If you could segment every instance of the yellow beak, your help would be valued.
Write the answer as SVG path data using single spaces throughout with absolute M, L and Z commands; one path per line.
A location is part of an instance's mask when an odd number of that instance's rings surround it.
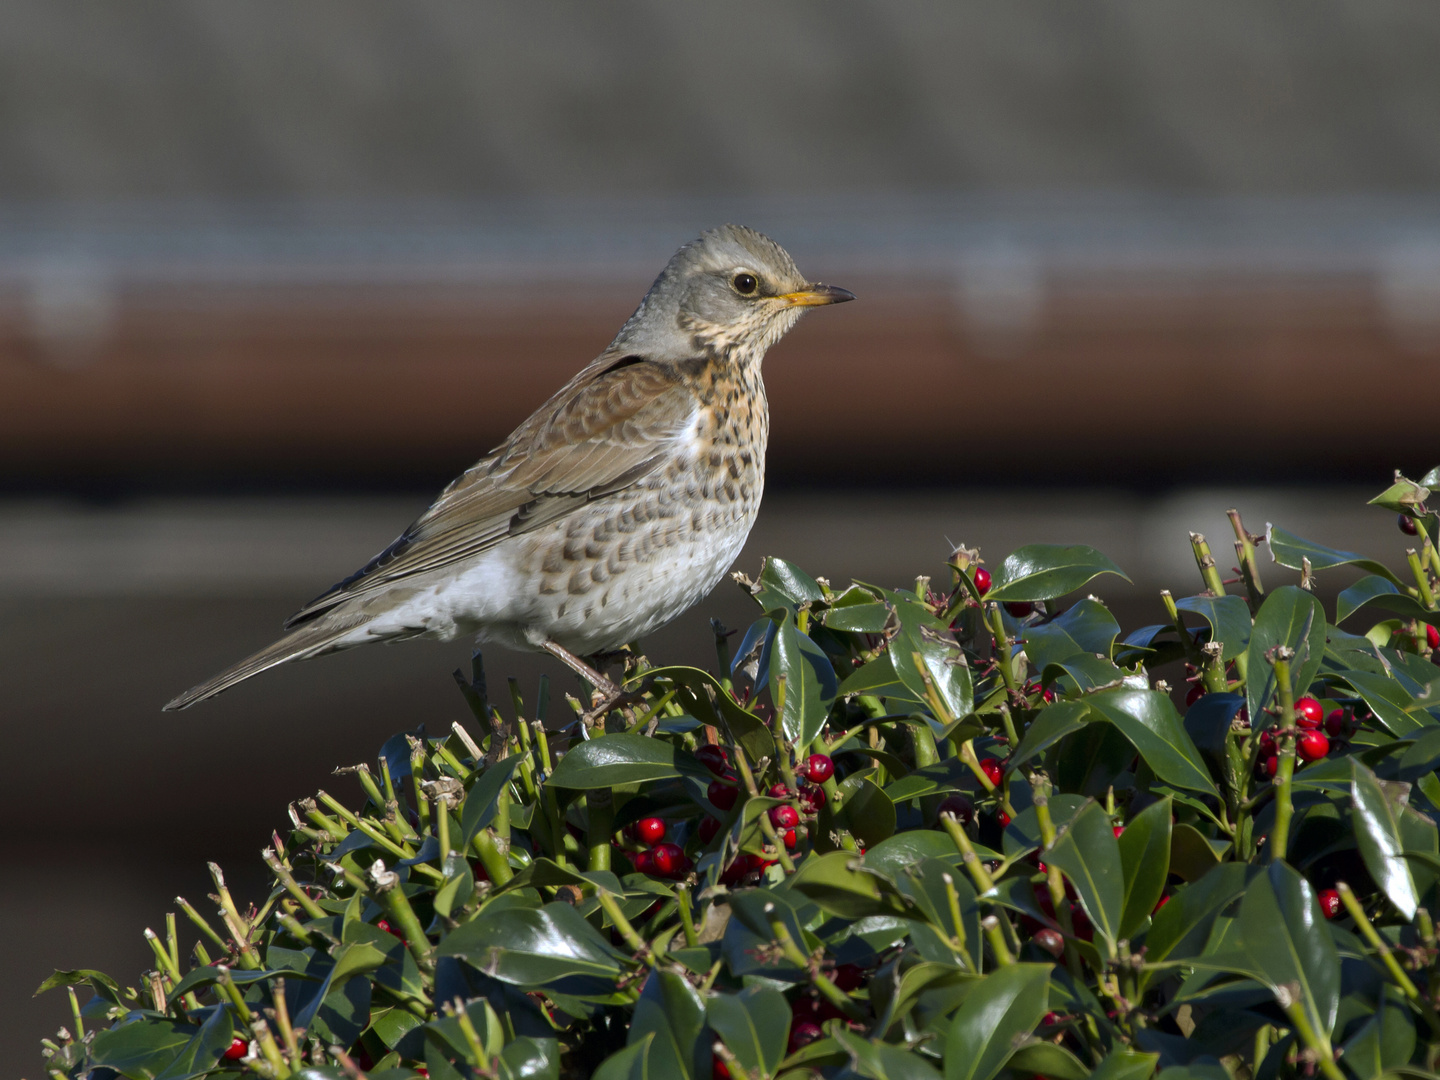
M 805 307 L 830 305 L 856 299 L 855 295 L 842 287 L 818 284 L 807 285 L 805 289 L 787 294 L 779 294 L 776 299 L 783 301 L 788 305 Z

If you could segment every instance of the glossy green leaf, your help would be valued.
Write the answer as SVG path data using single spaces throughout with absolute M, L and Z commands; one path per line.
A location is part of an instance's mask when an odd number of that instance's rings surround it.
M 1179 610 L 1194 613 L 1204 618 L 1211 627 L 1211 640 L 1221 642 L 1223 646 L 1222 659 L 1228 661 L 1245 654 L 1250 640 L 1252 625 L 1249 609 L 1245 601 L 1237 596 L 1227 595 L 1222 597 L 1204 596 L 1187 597 L 1176 601 L 1176 606 Z
M 1091 709 L 1115 726 L 1133 745 L 1158 778 L 1178 788 L 1212 794 L 1218 793 L 1198 751 L 1186 732 L 1181 718 L 1167 694 L 1137 689 L 1113 689 L 1092 695 L 1085 700 Z
M 650 1080 L 651 1074 L 647 1068 L 646 1056 L 654 1037 L 653 1033 L 646 1036 L 644 1041 L 629 1045 L 605 1058 L 599 1065 L 591 1076 L 591 1080 Z M 655 1080 L 660 1080 L 659 1074 L 655 1074 Z
M 948 833 L 939 830 L 931 831 L 912 830 L 897 834 L 868 849 L 864 856 L 864 865 L 868 871 L 881 874 L 894 881 L 905 867 L 932 858 L 958 861 L 960 857 Z
M 899 803 L 937 793 L 962 790 L 973 774 L 959 758 L 949 758 L 942 761 L 911 772 L 890 784 L 884 790 L 893 803 Z
M 1115 664 L 1103 658 L 1086 654 L 1075 654 L 1062 661 L 1049 664 L 1040 672 L 1043 683 L 1059 683 L 1063 691 L 1069 694 L 1077 692 L 1088 694 L 1103 688 L 1121 685 L 1126 676 Z
M 788 880 L 789 888 L 807 898 L 823 910 L 840 917 L 854 919 L 879 914 L 905 915 L 906 909 L 892 886 L 878 874 L 867 870 L 862 859 L 852 852 L 834 851 L 821 855 L 813 855 L 804 861 Z
M 1169 871 L 1187 882 L 1194 882 L 1208 875 L 1213 868 L 1221 862 L 1220 857 L 1201 832 L 1186 822 L 1172 826 Z
M 772 606 L 767 599 L 767 594 L 772 593 L 784 598 L 792 608 L 806 602 L 817 602 L 823 600 L 824 594 L 816 580 L 791 562 L 772 556 L 766 556 L 758 583 L 761 591 L 756 596 L 766 608 Z
M 710 1080 L 713 1040 L 706 1023 L 706 1007 L 698 992 L 682 974 L 665 970 L 654 970 L 647 979 L 628 1026 L 627 1045 L 634 1045 L 650 1039 L 647 1055 L 647 1070 L 655 1075 L 693 1080 Z
M 1118 841 L 1124 881 L 1124 905 L 1119 927 L 1120 938 L 1130 938 L 1142 928 L 1163 893 L 1169 869 L 1173 803 L 1166 797 L 1150 805 L 1128 823 Z
M 1386 985 L 1382 990 L 1378 1009 L 1342 1044 L 1342 1058 L 1351 1074 L 1361 1077 L 1378 1077 L 1388 1069 L 1397 1069 L 1409 1064 L 1417 1043 L 1414 1017 L 1399 989 Z
M 1020 1037 L 1034 1030 L 1048 1009 L 1050 965 L 1017 963 L 994 971 L 969 992 L 947 1031 L 944 1046 L 944 1080 L 992 1080 L 1011 1057 Z
M 1282 586 L 1267 597 L 1256 616 L 1249 645 L 1246 652 L 1248 714 L 1257 728 L 1265 727 L 1263 710 L 1275 693 L 1274 671 L 1265 654 L 1277 646 L 1290 647 L 1295 654 L 1290 666 L 1293 690 L 1296 697 L 1303 694 L 1318 671 L 1324 655 L 1326 626 L 1323 610 L 1318 600 L 1306 591 L 1294 586 Z
M 893 607 L 888 604 L 876 601 L 872 602 L 830 608 L 823 617 L 823 625 L 830 629 L 849 632 L 870 633 L 882 633 L 895 620 Z
M 1083 728 L 1090 720 L 1089 707 L 1084 701 L 1060 701 L 1040 709 L 1025 731 L 1018 746 L 1010 759 L 1011 768 L 1016 767 L 1039 755 L 1068 735 Z
M 1248 885 L 1240 907 L 1239 928 L 1247 961 L 1275 993 L 1283 987 L 1291 987 L 1315 1030 L 1328 1036 L 1334 1027 L 1340 996 L 1340 966 L 1336 948 L 1310 884 L 1285 862 L 1274 862 Z
M 132 1080 L 152 1080 L 163 1072 L 174 1062 L 196 1033 L 195 1025 L 176 1023 L 170 1020 L 144 1019 L 96 1033 L 92 1044 L 89 1059 L 92 1065 L 110 1068 Z
M 500 981 L 522 985 L 535 985 L 577 974 L 614 979 L 621 973 L 623 958 L 573 907 L 561 902 L 553 902 L 538 910 L 510 909 L 494 912 L 487 907 L 485 917 L 463 924 L 444 939 L 437 949 L 438 956 L 458 956 Z
M 1395 612 L 1407 618 L 1416 618 L 1440 625 L 1440 612 L 1428 610 L 1415 598 L 1384 577 L 1372 575 L 1363 578 L 1340 593 L 1336 601 L 1336 622 L 1341 623 L 1364 607 L 1378 607 L 1384 610 Z
M 834 824 L 848 831 L 868 848 L 881 842 L 894 834 L 897 821 L 895 806 L 889 797 L 868 778 L 851 776 L 839 785 L 840 803 L 832 811 Z
M 878 657 L 852 672 L 841 682 L 837 692 L 839 696 L 861 693 L 871 694 L 884 691 L 888 694 L 904 689 L 896 672 L 891 654 L 888 650 Z
M 1010 554 L 993 575 L 992 586 L 985 599 L 989 601 L 1038 601 L 1054 599 L 1079 589 L 1096 576 L 1108 573 L 1130 580 L 1114 562 L 1093 548 L 1083 545 L 1065 546 L 1038 544 L 1023 547 Z
M 1397 473 L 1394 483 L 1382 493 L 1369 501 L 1369 505 L 1378 505 L 1397 512 L 1408 510 L 1424 503 L 1430 494 L 1430 488 L 1407 479 Z
M 1269 531 L 1268 542 L 1273 561 L 1292 569 L 1304 571 L 1303 561 L 1308 559 L 1311 570 L 1316 572 L 1344 565 L 1352 565 L 1400 583 L 1390 569 L 1380 562 L 1356 553 L 1331 548 L 1300 538 L 1285 530 L 1272 526 Z
M 1113 1049 L 1099 1064 L 1091 1075 L 1091 1080 L 1147 1080 L 1153 1074 L 1159 1059 L 1159 1054 L 1139 1052 L 1124 1048 Z
M 831 661 L 810 638 L 800 633 L 792 621 L 786 617 L 777 622 L 771 676 L 783 675 L 786 681 L 781 721 L 786 737 L 800 747 L 809 746 L 823 726 L 836 693 L 838 683 Z
M 1404 844 L 1398 820 L 1398 811 L 1386 794 L 1375 774 L 1353 757 L 1350 761 L 1353 770 L 1352 793 L 1354 831 L 1358 849 L 1371 876 L 1406 920 L 1413 919 L 1419 902 L 1418 891 L 1408 862 L 1404 855 Z
M 934 858 L 909 866 L 898 877 L 897 886 L 900 893 L 910 900 L 928 923 L 948 939 L 956 938 L 957 932 L 949 902 L 945 877 L 950 877 L 950 887 L 954 890 L 964 936 L 965 948 L 973 963 L 978 964 L 983 950 L 980 922 L 981 914 L 976 893 L 965 874 L 952 861 Z
M 1217 914 L 1243 893 L 1246 886 L 1248 867 L 1240 863 L 1224 863 L 1216 866 L 1202 878 L 1181 890 L 1152 917 L 1152 925 L 1145 938 L 1147 960 L 1156 963 L 1167 960 L 1189 959 L 1201 955 Z
M 784 996 L 775 989 L 758 985 L 749 987 L 738 994 L 720 994 L 710 998 L 706 1007 L 709 1024 L 746 1071 L 755 1076 L 769 1076 L 775 1073 L 786 1054 L 790 1015 L 790 1007 Z
M 670 666 L 649 670 L 644 677 L 672 683 L 678 691 L 675 700 L 688 713 L 706 723 L 729 732 L 733 740 L 739 743 L 754 760 L 774 752 L 773 735 L 766 723 L 753 713 L 742 707 L 714 676 L 698 668 L 682 666 Z
M 524 760 L 523 756 L 517 754 L 489 765 L 480 776 L 466 794 L 461 817 L 461 835 L 458 850 L 466 850 L 477 834 L 493 822 L 501 795 Z
M 1048 623 L 1024 627 L 1022 631 L 1025 651 L 1032 665 L 1042 671 L 1048 664 L 1061 662 L 1078 653 L 1093 656 L 1099 654 L 1109 657 L 1120 627 L 1105 605 L 1091 597 L 1079 601 Z
M 708 771 L 688 753 L 678 751 L 671 742 L 646 737 L 640 734 L 617 733 L 580 743 L 572 747 L 556 767 L 548 782 L 556 788 L 596 789 L 676 777 L 685 772 L 704 777 Z
M 180 1052 L 166 1068 L 156 1075 L 156 1080 L 185 1080 L 206 1074 L 216 1066 L 221 1056 L 230 1046 L 234 1036 L 234 1028 L 229 1009 L 223 1006 L 215 1006 L 199 1029 L 182 1048 Z
M 873 1041 L 843 1029 L 837 1029 L 834 1036 L 849 1055 L 852 1069 L 859 1075 L 876 1080 L 940 1080 L 940 1073 L 920 1055 L 896 1045 Z
M 498 1061 L 497 1080 L 559 1080 L 561 1063 L 558 1044 L 556 1039 L 520 1036 L 503 1045 Z
M 1416 715 L 1409 711 L 1416 702 L 1396 678 L 1364 671 L 1346 671 L 1338 674 L 1338 678 L 1348 684 L 1363 701 L 1383 727 L 1397 737 L 1409 737 L 1428 724 L 1424 714 Z
M 1010 1058 L 1009 1067 L 1014 1073 L 1029 1074 L 1035 1077 L 1047 1077 L 1056 1080 L 1088 1080 L 1092 1071 L 1069 1051 L 1062 1046 L 1042 1041 L 1023 1046 Z
M 1125 904 L 1125 876 L 1118 843 L 1109 817 L 1097 803 L 1091 802 L 1083 808 L 1069 824 L 1060 830 L 1045 857 L 1047 862 L 1059 868 L 1071 883 L 1098 937 L 1103 937 L 1107 956 L 1114 956 Z

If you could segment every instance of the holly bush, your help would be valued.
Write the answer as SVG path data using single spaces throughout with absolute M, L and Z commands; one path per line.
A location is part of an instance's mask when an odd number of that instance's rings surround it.
M 1204 536 L 1191 535 L 1202 589 L 1181 599 L 1161 593 L 1162 621 L 1124 634 L 1100 599 L 1061 600 L 1119 567 L 1089 546 L 1025 546 L 987 570 L 973 549 L 953 552 L 947 588 L 835 587 L 775 558 L 743 585 L 760 615 L 738 639 L 716 626 L 717 668 L 653 667 L 633 649 L 623 655 L 625 695 L 609 702 L 569 700 L 565 723 L 545 722 L 547 700 L 490 702 L 479 663 L 460 681 L 480 732 L 397 735 L 370 765 L 343 769 L 351 798 L 322 793 L 291 806 L 289 826 L 264 855 L 276 885 L 258 906 L 237 904 L 216 867 L 212 915 L 176 901 L 199 937 L 185 960 L 173 915 L 163 936 L 146 931 L 156 964 L 130 989 L 93 970 L 57 972 L 42 988 L 69 985 L 74 1030 L 46 1043 L 49 1075 L 177 1079 L 213 1075 L 360 1077 L 826 1078 L 1140 1080 L 1149 1077 L 1433 1076 L 1440 1050 L 1434 918 L 1440 899 L 1440 701 L 1437 515 L 1424 504 L 1440 470 L 1415 483 L 1401 477 L 1376 499 L 1411 538 L 1402 569 L 1272 528 L 1256 537 L 1233 511 L 1237 574 L 1226 581 Z M 1333 623 L 1312 591 L 1316 578 L 1342 566 L 1365 572 L 1336 597 Z M 1340 629 L 1377 609 L 1388 616 L 1358 634 Z

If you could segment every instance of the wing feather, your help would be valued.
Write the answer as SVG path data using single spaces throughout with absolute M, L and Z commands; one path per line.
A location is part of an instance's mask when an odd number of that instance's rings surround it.
M 507 538 L 563 518 L 585 504 L 631 487 L 667 460 L 693 420 L 699 402 L 673 367 L 604 354 L 526 420 L 503 444 L 450 483 L 426 512 L 370 563 L 302 608 L 286 622 L 287 628 L 309 620 L 339 603 L 376 592 L 400 579 L 441 568 L 477 554 Z

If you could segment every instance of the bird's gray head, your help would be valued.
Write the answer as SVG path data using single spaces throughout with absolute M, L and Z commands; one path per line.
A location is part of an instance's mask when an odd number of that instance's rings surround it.
M 697 345 L 758 363 L 767 348 L 792 327 L 807 308 L 843 302 L 855 297 L 844 289 L 806 282 L 785 250 L 764 235 L 742 226 L 727 225 L 708 231 L 676 252 L 615 340 L 612 349 L 637 352 L 657 359 L 683 359 L 694 355 Z

